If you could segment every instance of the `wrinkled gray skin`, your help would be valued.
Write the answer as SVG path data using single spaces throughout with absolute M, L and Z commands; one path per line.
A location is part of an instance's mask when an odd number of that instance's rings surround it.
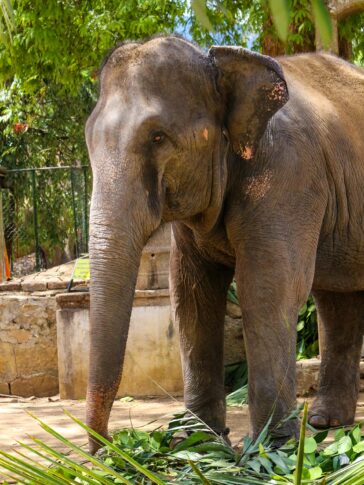
M 170 276 L 172 305 L 179 328 L 183 364 L 186 405 L 218 432 L 225 433 L 225 405 L 223 379 L 223 328 L 227 289 L 235 272 L 244 323 L 244 334 L 249 370 L 249 395 L 252 431 L 255 436 L 273 412 L 272 429 L 279 441 L 296 433 L 297 425 L 293 420 L 278 429 L 274 425 L 294 408 L 296 402 L 295 371 L 296 316 L 312 289 L 324 329 L 319 393 L 310 410 L 310 423 L 319 427 L 352 423 L 357 399 L 364 314 L 364 72 L 332 56 L 310 54 L 276 60 L 235 47 L 215 47 L 207 54 L 181 38 L 156 38 L 143 44 L 129 43 L 114 50 L 102 69 L 100 98 L 85 127 L 94 180 L 91 214 L 90 254 L 91 260 L 91 351 L 87 406 L 87 424 L 106 437 L 109 414 L 119 384 L 140 257 L 145 242 L 163 221 L 174 221 Z M 90 448 L 94 452 L 100 445 L 90 439 Z

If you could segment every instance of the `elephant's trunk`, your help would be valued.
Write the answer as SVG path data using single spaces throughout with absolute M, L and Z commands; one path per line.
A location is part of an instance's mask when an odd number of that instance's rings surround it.
M 87 396 L 87 424 L 101 435 L 107 437 L 107 425 L 112 405 L 120 383 L 136 282 L 142 249 L 151 233 L 161 223 L 156 217 L 148 216 L 147 205 L 145 200 L 132 204 L 131 200 L 135 199 L 135 194 L 124 194 L 121 199 L 115 200 L 112 194 L 105 195 L 98 193 L 94 188 L 91 211 L 90 250 L 91 272 L 90 300 L 90 350 L 89 373 Z M 99 448 L 99 444 L 90 438 L 90 449 L 93 453 Z

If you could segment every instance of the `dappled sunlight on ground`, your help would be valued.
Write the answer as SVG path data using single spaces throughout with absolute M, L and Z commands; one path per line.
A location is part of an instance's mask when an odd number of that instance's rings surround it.
M 47 440 L 47 444 L 55 444 L 57 440 L 47 435 L 27 412 L 31 412 L 76 444 L 81 445 L 86 443 L 86 437 L 82 429 L 64 414 L 63 410 L 67 409 L 73 415 L 83 420 L 85 415 L 85 401 L 58 400 L 56 396 L 53 403 L 47 398 L 38 398 L 33 400 L 10 398 L 0 398 L 0 450 L 7 451 L 18 447 L 17 440 L 27 443 L 31 442 L 30 436 Z M 110 421 L 110 429 L 115 430 L 126 427 L 143 427 L 147 430 L 151 430 L 168 423 L 174 413 L 180 412 L 184 408 L 182 398 L 154 398 L 149 399 L 139 399 L 128 402 L 124 402 L 119 400 L 114 403 Z M 230 438 L 234 445 L 249 431 L 248 406 L 240 408 L 228 408 L 227 426 L 231 429 Z M 357 409 L 357 421 L 364 421 L 364 393 L 361 393 Z

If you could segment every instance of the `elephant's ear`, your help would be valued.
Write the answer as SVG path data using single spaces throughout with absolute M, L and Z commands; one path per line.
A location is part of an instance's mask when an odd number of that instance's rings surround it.
M 269 120 L 288 100 L 288 91 L 282 69 L 279 63 L 272 58 L 238 47 L 212 47 L 209 52 L 209 56 L 219 70 L 218 87 L 226 100 L 226 124 L 234 151 L 246 159 L 252 158 Z

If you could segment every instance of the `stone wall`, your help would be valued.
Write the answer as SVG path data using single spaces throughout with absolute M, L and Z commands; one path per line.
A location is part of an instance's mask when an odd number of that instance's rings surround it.
M 58 375 L 56 337 L 56 302 L 52 292 L 44 292 L 41 296 L 37 295 L 4 293 L 0 294 L 0 393 L 27 396 L 47 396 L 57 394 L 58 390 Z
M 49 285 L 54 286 L 56 280 L 47 274 L 42 280 L 40 274 L 35 277 L 0 285 L 0 394 L 10 394 L 24 396 L 50 396 L 58 393 L 59 387 L 57 352 L 56 302 L 56 295 L 65 289 L 49 290 Z M 240 311 L 238 306 L 229 303 L 225 323 L 225 362 L 229 364 L 242 360 L 244 356 L 244 349 Z M 154 321 L 161 312 L 165 311 L 165 305 L 169 304 L 169 291 L 165 290 L 136 290 L 136 306 L 145 307 L 134 310 L 135 317 L 141 321 Z M 173 343 L 173 358 L 166 357 L 171 350 L 168 345 L 158 347 L 158 343 L 155 339 L 152 346 L 158 350 L 151 365 L 154 380 L 159 382 L 171 392 L 178 392 L 182 386 L 176 387 L 171 380 L 171 363 L 164 362 L 170 358 L 170 362 L 177 361 L 175 375 L 179 374 L 179 349 Z M 139 353 L 144 351 L 145 359 L 141 358 L 138 367 L 130 364 L 124 371 L 129 377 L 124 379 L 121 389 L 130 393 L 141 394 L 129 383 L 136 382 L 136 373 L 147 374 L 148 354 L 147 348 L 151 339 L 143 338 L 143 330 L 140 326 L 139 335 L 133 337 L 133 345 Z M 87 360 L 86 353 L 82 352 L 82 362 L 74 365 L 81 382 L 85 382 L 86 369 L 83 362 Z M 155 306 L 148 308 L 155 299 L 155 294 L 163 293 L 163 304 L 160 309 Z M 156 387 L 143 382 L 140 386 L 145 394 L 156 394 Z M 78 397 L 84 394 L 84 385 L 80 386 L 79 392 L 73 395 Z M 64 376 L 61 385 L 66 386 L 71 377 Z M 65 287 L 65 281 L 57 281 L 57 287 Z M 79 326 L 78 339 L 82 338 L 82 330 Z M 145 363 L 143 370 L 140 370 L 141 362 Z

